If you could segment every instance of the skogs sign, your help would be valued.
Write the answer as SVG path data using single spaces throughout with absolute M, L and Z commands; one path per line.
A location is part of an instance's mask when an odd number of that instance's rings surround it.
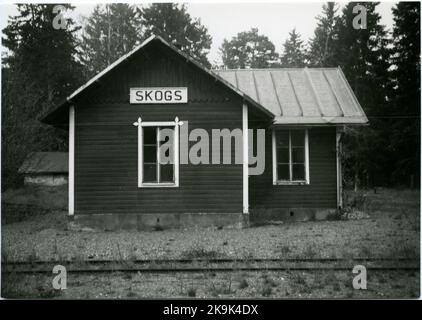
M 130 88 L 130 104 L 167 104 L 188 103 L 188 91 L 186 87 L 170 87 L 166 88 Z

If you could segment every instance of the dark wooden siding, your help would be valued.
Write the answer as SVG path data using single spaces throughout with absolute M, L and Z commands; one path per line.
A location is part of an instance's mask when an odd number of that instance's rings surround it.
M 180 164 L 180 188 L 137 188 L 137 128 L 132 125 L 140 115 L 143 121 L 173 121 L 176 116 L 181 120 L 189 123 L 189 131 L 195 128 L 204 128 L 211 134 L 211 129 L 233 128 L 242 128 L 242 103 L 239 97 L 198 69 L 162 47 L 152 45 L 116 70 L 112 71 L 93 87 L 88 90 L 76 104 L 75 113 L 75 213 L 194 213 L 198 212 L 237 213 L 242 212 L 242 165 L 184 165 Z M 189 103 L 181 105 L 129 105 L 129 87 L 173 87 L 178 86 L 189 87 Z
M 252 208 L 257 207 L 262 207 L 274 209 L 297 208 L 336 208 L 337 195 L 336 178 L 336 153 L 335 128 L 329 127 L 315 127 L 309 129 L 309 155 L 310 185 L 272 185 L 272 161 L 271 130 L 266 130 L 266 150 L 265 171 L 263 175 L 257 176 L 250 176 L 249 182 L 250 190 L 250 205 Z

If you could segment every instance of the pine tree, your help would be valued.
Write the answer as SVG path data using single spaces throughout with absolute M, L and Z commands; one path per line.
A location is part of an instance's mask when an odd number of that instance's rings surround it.
M 139 43 L 141 36 L 140 24 L 141 25 L 140 19 L 135 7 L 125 3 L 112 4 L 98 5 L 94 8 L 93 13 L 87 18 L 80 46 L 80 56 L 86 70 L 87 77 L 92 76 L 105 68 L 113 62 L 131 50 Z
M 379 180 L 385 178 L 390 166 L 387 148 L 388 142 L 388 126 L 386 122 L 387 117 L 390 112 L 389 95 L 391 90 L 389 74 L 390 60 L 390 52 L 388 48 L 389 40 L 387 32 L 380 22 L 381 17 L 375 10 L 379 3 L 371 2 L 353 2 L 346 5 L 343 10 L 342 15 L 337 21 L 338 37 L 333 50 L 333 59 L 342 69 L 352 88 L 369 119 L 370 123 L 369 127 L 350 128 L 345 138 L 345 162 L 346 174 L 354 180 L 355 188 L 360 184 L 370 185 L 388 182 Z M 352 10 L 357 4 L 366 8 L 367 20 L 367 28 L 355 29 L 352 23 L 356 15 Z
M 303 67 L 307 64 L 306 59 L 306 50 L 300 35 L 294 28 L 289 34 L 289 38 L 285 42 L 283 45 L 284 49 L 283 53 L 281 56 L 280 62 L 282 67 Z
M 202 25 L 200 19 L 192 18 L 186 10 L 186 5 L 173 3 L 154 3 L 146 7 L 140 8 L 140 13 L 142 24 L 145 29 L 143 37 L 145 39 L 152 35 L 157 35 L 180 48 L 184 52 L 191 56 L 209 68 L 210 66 L 207 56 L 211 47 L 212 39 L 206 27 Z
M 317 26 L 314 32 L 314 37 L 311 39 L 310 44 L 309 60 L 311 66 L 320 67 L 333 67 L 337 66 L 334 60 L 333 55 L 335 42 L 338 36 L 336 28 L 338 16 L 337 14 L 338 8 L 335 2 L 328 2 L 323 5 L 323 14 L 317 17 Z
M 232 69 L 259 68 L 268 68 L 277 65 L 278 61 L 278 55 L 275 51 L 275 45 L 264 35 L 260 35 L 257 28 L 253 28 L 249 31 L 239 33 L 229 41 L 225 39 L 220 50 L 224 67 Z
M 392 62 L 394 67 L 392 73 L 393 82 L 394 88 L 392 97 L 392 103 L 394 107 L 393 117 L 388 130 L 391 130 L 390 141 L 390 152 L 396 156 L 395 166 L 393 170 L 393 176 L 396 183 L 403 183 L 412 187 L 418 184 L 420 175 L 420 114 L 421 110 L 420 97 L 420 74 L 421 70 L 420 61 L 420 3 L 416 2 L 399 2 L 393 9 L 394 26 L 393 31 L 394 45 Z
M 54 4 L 17 4 L 18 15 L 9 18 L 8 24 L 4 30 L 3 44 L 9 50 L 3 61 L 2 72 L 2 188 L 12 186 L 19 182 L 17 170 L 28 153 L 32 151 L 66 150 L 66 138 L 63 132 L 42 124 L 38 120 L 42 115 L 62 100 L 81 83 L 81 66 L 75 61 L 76 41 L 75 34 L 78 29 L 71 19 L 67 19 L 67 27 L 56 29 L 52 25 L 58 13 L 53 13 Z M 69 5 L 64 5 L 67 11 L 74 9 Z

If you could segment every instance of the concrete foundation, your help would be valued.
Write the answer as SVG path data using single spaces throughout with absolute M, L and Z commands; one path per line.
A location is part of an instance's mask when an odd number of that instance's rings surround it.
M 206 213 L 160 214 L 76 214 L 70 218 L 71 228 L 82 229 L 106 230 L 107 231 L 124 229 L 125 230 L 161 230 L 173 228 L 205 227 L 230 228 L 243 228 L 249 226 L 249 216 L 239 213 Z
M 251 224 L 271 222 L 277 221 L 286 222 L 311 221 L 336 219 L 338 215 L 336 209 L 318 208 L 286 208 L 284 209 L 253 209 L 250 214 L 232 213 L 189 213 L 173 214 L 169 213 L 153 214 L 76 214 L 70 217 L 70 224 L 71 228 L 82 230 L 102 230 L 106 231 L 121 230 L 157 230 L 199 227 L 234 228 L 246 228 Z
M 337 209 L 329 208 L 290 208 L 274 209 L 256 208 L 251 210 L 250 219 L 251 223 L 264 223 L 270 221 L 281 221 L 286 222 L 305 221 L 326 220 L 335 219 L 338 214 Z

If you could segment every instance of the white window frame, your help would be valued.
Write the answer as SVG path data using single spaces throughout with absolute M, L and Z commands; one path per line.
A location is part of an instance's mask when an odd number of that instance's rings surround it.
M 174 121 L 164 122 L 163 121 L 157 122 L 143 122 L 140 116 L 137 122 L 133 123 L 133 125 L 138 127 L 138 187 L 141 188 L 173 187 L 179 187 L 179 126 L 183 125 L 183 122 L 179 121 L 177 116 Z M 143 182 L 143 127 L 174 127 L 174 137 L 173 141 L 174 145 L 174 182 L 157 183 L 151 182 Z M 157 146 L 157 156 L 159 162 L 159 149 Z M 157 130 L 157 135 L 159 132 Z
M 309 142 L 308 129 L 293 128 L 285 129 L 280 129 L 274 128 L 272 132 L 272 147 L 273 179 L 273 185 L 305 185 L 310 184 L 309 167 Z M 305 180 L 278 180 L 277 163 L 277 156 L 276 133 L 277 130 L 289 131 L 289 157 L 290 179 L 292 176 L 292 158 L 291 151 L 292 153 L 291 142 L 291 138 L 290 131 L 297 130 L 305 130 Z

